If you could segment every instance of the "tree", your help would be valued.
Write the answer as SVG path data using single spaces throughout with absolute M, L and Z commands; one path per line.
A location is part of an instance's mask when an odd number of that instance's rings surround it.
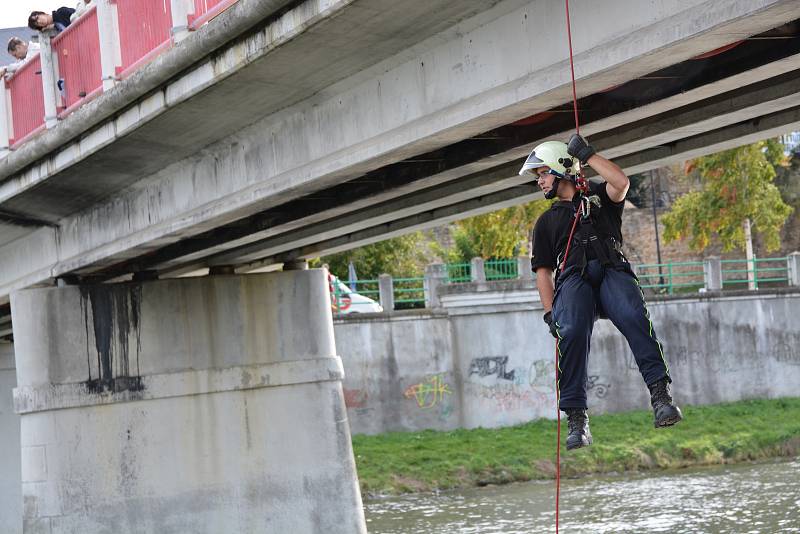
M 380 274 L 390 274 L 394 276 L 403 277 L 421 276 L 427 261 L 427 243 L 420 231 L 398 237 L 389 239 L 347 251 L 320 258 L 312 261 L 312 265 L 317 266 L 327 264 L 331 273 L 344 280 L 348 280 L 348 265 L 352 261 L 355 266 L 358 278 L 364 280 L 376 280 Z
M 469 262 L 473 257 L 492 258 L 510 258 L 526 252 L 530 228 L 539 216 L 550 207 L 552 200 L 538 200 L 522 205 L 516 206 L 469 218 L 456 222 L 453 235 L 454 247 L 446 251 L 439 251 L 447 262 Z
M 746 227 L 750 226 L 754 232 L 761 235 L 768 252 L 780 249 L 780 230 L 792 212 L 792 208 L 783 201 L 779 191 L 773 182 L 776 175 L 774 166 L 780 164 L 784 158 L 782 145 L 774 139 L 748 145 L 699 158 L 690 163 L 689 170 L 696 169 L 699 173 L 702 188 L 679 197 L 662 220 L 665 227 L 664 237 L 667 242 L 689 238 L 689 247 L 695 250 L 702 250 L 708 246 L 713 235 L 717 235 L 724 251 L 747 248 Z

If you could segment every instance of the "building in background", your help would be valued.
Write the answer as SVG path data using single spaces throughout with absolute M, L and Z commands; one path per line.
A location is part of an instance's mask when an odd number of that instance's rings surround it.
M 795 151 L 800 145 L 800 132 L 794 132 L 781 136 L 781 141 L 786 147 L 787 153 Z

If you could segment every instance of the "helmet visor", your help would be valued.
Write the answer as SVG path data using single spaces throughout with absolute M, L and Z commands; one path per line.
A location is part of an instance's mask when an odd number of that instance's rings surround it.
M 536 174 L 534 169 L 541 167 L 546 165 L 544 161 L 538 158 L 535 154 L 535 150 L 531 152 L 518 174 L 521 175 L 532 174 Z

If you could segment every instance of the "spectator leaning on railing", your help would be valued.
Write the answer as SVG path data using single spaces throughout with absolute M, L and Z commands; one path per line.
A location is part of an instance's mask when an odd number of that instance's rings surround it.
M 35 42 L 27 42 L 17 37 L 13 37 L 8 41 L 8 53 L 14 57 L 16 61 L 4 67 L 0 67 L 0 76 L 9 73 L 13 73 L 23 65 L 27 61 L 40 51 L 39 43 Z
M 54 29 L 59 33 L 65 29 L 70 25 L 72 15 L 76 12 L 75 8 L 61 7 L 49 14 L 39 11 L 32 11 L 28 20 L 28 26 L 33 30 L 42 31 Z
M 36 11 L 31 12 L 28 21 L 28 25 L 31 29 L 41 31 L 54 29 L 59 33 L 65 29 L 85 12 L 86 12 L 91 5 L 91 0 L 80 0 L 77 4 L 75 9 L 65 7 L 61 7 L 54 11 L 49 16 L 46 12 Z
M 91 5 L 91 0 L 84 0 L 78 2 L 76 6 L 75 12 L 70 16 L 70 21 L 73 22 L 85 13 Z

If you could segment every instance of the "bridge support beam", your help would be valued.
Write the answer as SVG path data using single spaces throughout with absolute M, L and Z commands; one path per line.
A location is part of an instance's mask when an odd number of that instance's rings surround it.
M 25 290 L 12 295 L 18 382 L 13 404 L 21 415 L 22 481 L 25 532 L 196 532 L 311 532 L 366 533 L 341 384 L 343 373 L 335 348 L 329 298 L 324 270 L 297 271 Z
M 16 385 L 16 377 L 13 344 L 0 341 L 0 474 L 0 532 L 7 534 L 20 534 L 22 530 L 22 501 L 21 490 L 20 419 L 13 409 L 13 389 Z

